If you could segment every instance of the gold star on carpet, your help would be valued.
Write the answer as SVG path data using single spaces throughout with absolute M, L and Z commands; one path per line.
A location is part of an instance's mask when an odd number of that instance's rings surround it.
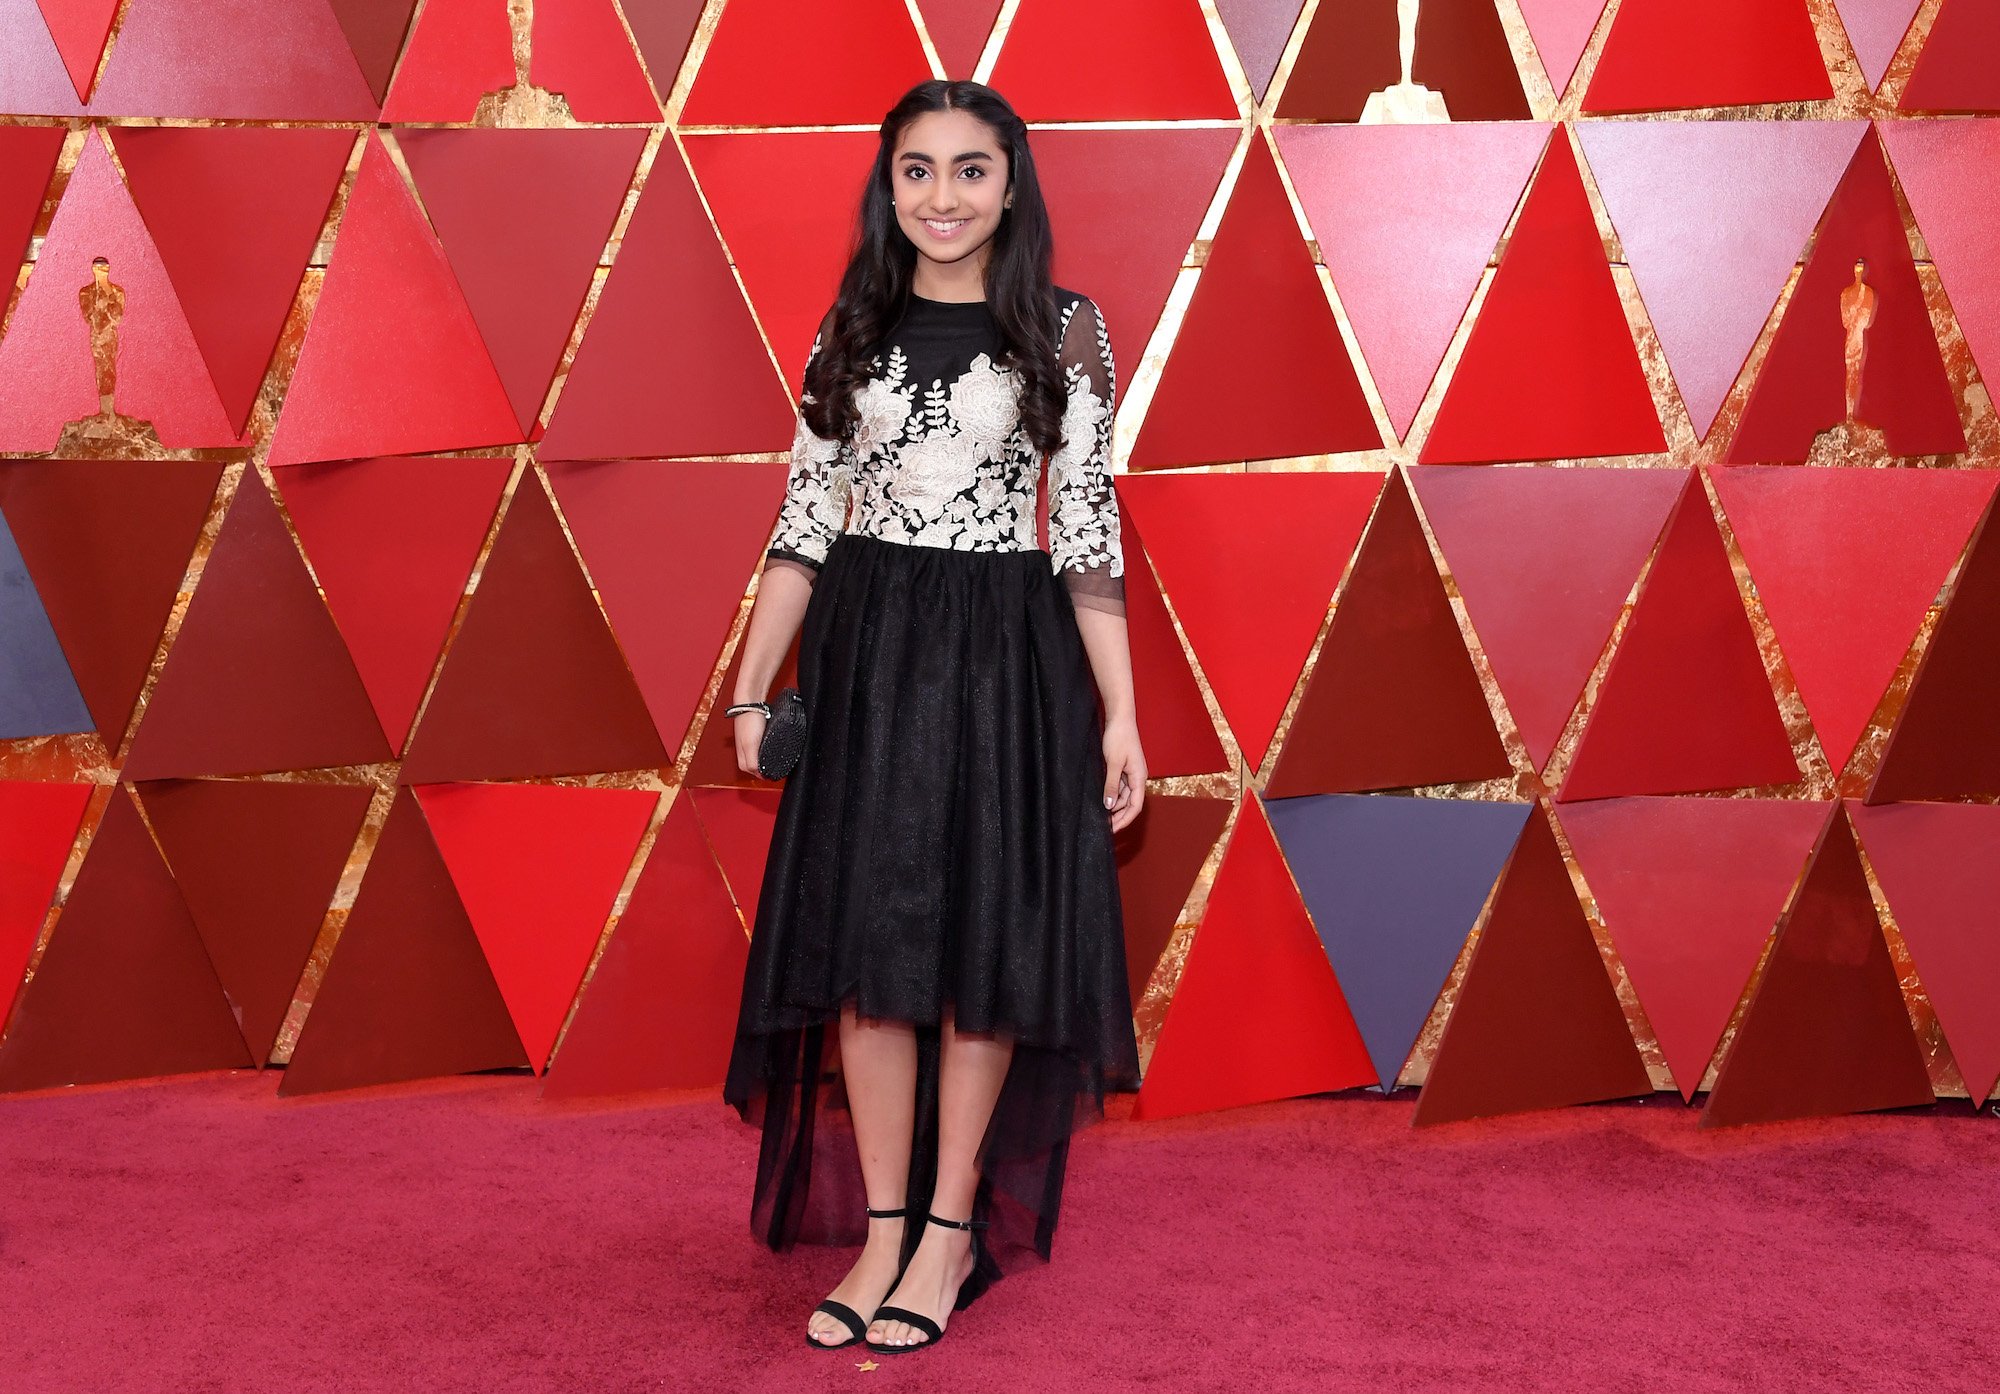
M 866 1361 L 858 1363 L 855 1367 L 861 1371 L 872 1371 L 879 1368 L 879 1363 L 871 1359 Z

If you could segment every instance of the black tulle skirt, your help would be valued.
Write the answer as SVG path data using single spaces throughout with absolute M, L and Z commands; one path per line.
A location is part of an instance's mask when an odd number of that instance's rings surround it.
M 963 1305 L 1020 1264 L 1050 1258 L 1072 1134 L 1102 1116 L 1106 1091 L 1137 1088 L 1138 1070 L 1112 839 L 1104 806 L 1101 714 L 1072 604 L 1045 551 L 979 552 L 897 543 L 850 532 L 834 539 L 801 624 L 798 674 L 809 717 L 805 748 L 782 790 L 757 910 L 724 1097 L 762 1136 L 750 1220 L 757 1239 L 780 1251 L 797 1242 L 859 1245 L 866 1237 L 865 1195 L 839 1059 L 839 1013 L 850 1000 L 860 1015 L 914 1023 L 917 1039 L 916 1104 L 903 1258 L 914 1251 L 936 1181 L 941 1013 L 950 1006 L 956 1030 L 1010 1033 L 1015 1050 L 978 1154 L 974 1270 L 959 1295 Z

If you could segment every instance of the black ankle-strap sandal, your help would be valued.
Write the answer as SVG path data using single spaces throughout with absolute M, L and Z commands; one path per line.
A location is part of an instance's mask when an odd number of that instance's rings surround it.
M 819 1340 L 809 1330 L 805 1337 L 808 1344 L 818 1349 L 835 1350 L 861 1342 L 865 1337 L 868 1324 L 851 1307 L 829 1298 L 818 1304 L 814 1310 L 830 1315 L 853 1332 L 852 1336 L 843 1341 L 830 1343 Z M 908 1206 L 894 1209 L 867 1209 L 866 1214 L 871 1217 L 888 1218 L 908 1215 Z
M 903 1322 L 921 1331 L 927 1339 L 913 1345 L 896 1345 L 869 1340 L 865 1342 L 871 1350 L 886 1353 L 907 1353 L 934 1345 L 944 1336 L 944 1329 L 938 1323 L 921 1313 L 895 1306 L 884 1305 L 877 1308 L 874 1321 L 893 1320 Z M 945 1219 L 927 1211 L 925 1217 L 928 1223 L 968 1231 L 975 1231 L 987 1228 L 990 1222 L 970 1219 L 962 1221 Z

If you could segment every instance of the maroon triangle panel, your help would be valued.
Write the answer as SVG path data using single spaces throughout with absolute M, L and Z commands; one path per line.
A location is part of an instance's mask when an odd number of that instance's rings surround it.
M 285 781 L 201 781 L 165 781 L 142 786 L 143 806 L 257 1063 L 269 1060 L 373 795 L 368 787 Z
M 1227 799 L 1149 793 L 1138 818 L 1117 837 L 1115 847 L 1126 940 L 1127 975 L 1135 1013 L 1162 955 L 1171 940 L 1194 883 L 1227 824 L 1232 805 Z
M 1891 455 L 1957 454 L 1967 448 L 1956 397 L 1948 380 L 1879 136 L 1866 131 L 1826 211 L 1724 458 L 1727 463 L 1780 463 L 1807 459 L 1816 435 L 1846 419 L 1845 327 L 1841 302 L 1861 259 L 1865 283 L 1876 291 L 1876 308 L 1864 337 L 1865 354 L 1857 413 L 1859 420 L 1882 431 Z
M 563 1098 L 665 1088 L 714 1088 L 722 1083 L 730 1055 L 747 956 L 747 939 L 712 853 L 685 791 L 670 807 L 631 898 L 587 984 L 543 1085 L 544 1097 Z
M 244 430 L 355 143 L 351 130 L 260 127 L 116 127 L 114 140 L 133 198 L 156 246 L 231 424 L 238 433 Z
M 419 0 L 330 0 L 331 7 L 377 104 L 385 99 L 390 80 L 409 30 Z
M 210 509 L 224 467 L 207 462 L 35 460 L 0 462 L 0 504 L 107 748 L 115 748 L 122 739 Z
M 1381 449 L 1383 442 L 1267 144 L 1253 138 L 1129 461 L 1131 470 Z
M 122 774 L 129 780 L 305 769 L 387 761 L 391 753 L 351 658 L 259 472 L 246 469 L 137 731 Z
M 1723 542 L 1698 477 L 1689 476 L 1619 642 L 1560 790 L 1560 800 L 1789 784 L 1798 778 L 1798 769 Z
M 280 1084 L 280 1095 L 296 1095 L 529 1064 L 484 953 L 412 792 L 400 788 Z
M 2000 724 L 1992 716 L 2000 707 L 2000 526 L 1990 503 L 1945 609 L 1929 641 L 1867 797 L 1868 802 L 1985 798 L 2000 794 Z
M 670 141 L 655 160 L 567 376 L 542 445 L 548 459 L 748 453 L 788 448 L 796 422 L 792 405 L 769 370 L 770 359 L 702 200 L 675 146 Z
M 1266 789 L 1266 797 L 1412 787 L 1506 776 L 1513 771 L 1400 471 L 1391 473 Z
M 2000 824 L 2000 808 L 1990 804 L 1922 803 L 1872 807 L 1849 801 L 1846 805 L 1945 1036 L 1973 1105 L 1983 1106 L 2000 1080 Z
M 1453 121 L 1528 120 L 1531 114 L 1500 14 L 1492 0 L 1428 0 L 1418 10 L 1412 80 L 1441 94 Z M 1398 7 L 1387 3 L 1319 5 L 1279 102 L 1278 117 L 1351 122 L 1361 118 L 1368 96 L 1400 81 Z
M 1412 1124 L 1423 1125 L 1648 1094 L 1652 1084 L 1576 893 L 1545 809 L 1531 813 L 1497 891 L 1419 1099 Z
M 621 0 L 620 7 L 656 94 L 663 101 L 672 91 L 707 4 L 707 0 Z
M 192 918 L 127 792 L 115 788 L 32 981 L 23 990 L 0 1053 L 0 1092 L 252 1066 L 252 1060 Z
M 398 778 L 404 784 L 497 779 L 658 768 L 672 763 L 651 724 L 644 702 L 571 549 L 537 473 L 522 475 L 465 616 L 408 747 Z
M 786 465 L 775 463 L 610 461 L 546 464 L 550 481 L 670 760 L 680 750 L 739 611 L 744 592 L 769 540 L 785 487 Z M 731 705 L 727 688 L 720 705 Z
M 646 140 L 645 130 L 406 130 L 397 141 L 524 433 L 532 431 L 593 279 Z
M 1728 1050 L 1701 1120 L 1705 1128 L 1931 1104 L 1934 1094 L 1846 815 L 1837 812 L 1830 820 Z

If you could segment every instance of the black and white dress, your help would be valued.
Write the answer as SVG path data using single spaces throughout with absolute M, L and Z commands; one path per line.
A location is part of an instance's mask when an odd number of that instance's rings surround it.
M 762 1136 L 752 1207 L 752 1232 L 776 1250 L 803 1243 L 861 1244 L 866 1200 L 839 1061 L 838 1014 L 849 999 L 862 1015 L 915 1022 L 918 1040 L 917 1108 L 907 1203 L 920 1218 L 936 1184 L 941 1011 L 950 1004 L 958 1030 L 1011 1032 L 1016 1049 L 979 1153 L 974 1269 L 959 1297 L 967 1303 L 1020 1261 L 1049 1259 L 1072 1133 L 1102 1116 L 1106 1090 L 1137 1088 L 1138 1065 L 1109 815 L 1103 805 L 1102 715 L 1075 607 L 1124 610 L 1123 560 L 1110 464 L 1115 385 L 1109 338 L 1094 302 L 1059 288 L 1061 363 L 1068 387 L 1063 448 L 1047 459 L 1048 547 L 1036 545 L 1042 460 L 1019 426 L 1017 375 L 995 364 L 1002 347 L 988 303 L 911 299 L 856 398 L 861 421 L 853 444 L 817 438 L 800 420 L 768 567 L 797 566 L 815 581 L 800 631 L 798 682 L 809 712 L 805 747 L 782 792 L 758 906 L 724 1097 Z M 905 1259 L 925 1227 L 906 1224 Z

